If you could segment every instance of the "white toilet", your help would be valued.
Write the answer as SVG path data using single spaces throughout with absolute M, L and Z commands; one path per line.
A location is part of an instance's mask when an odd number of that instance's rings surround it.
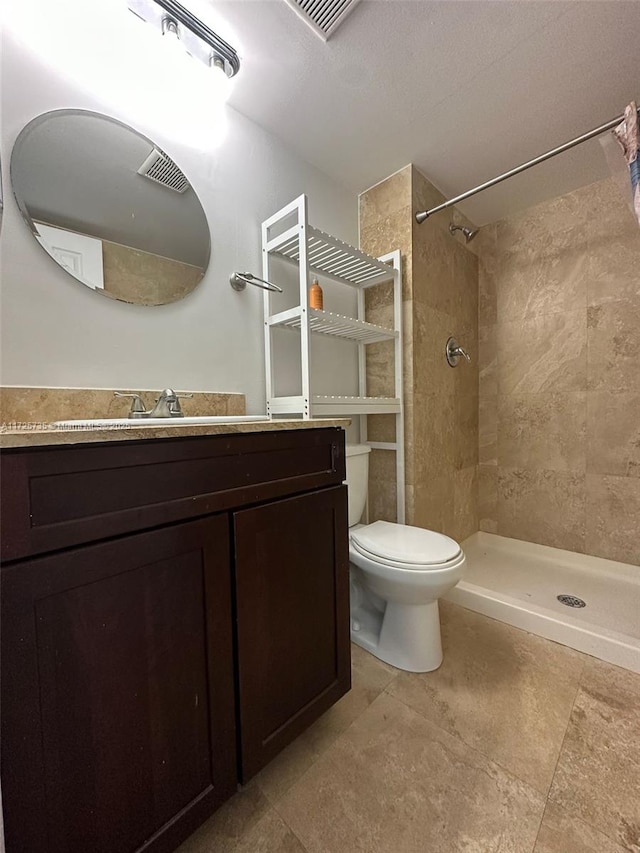
M 457 542 L 440 533 L 410 526 L 380 521 L 367 525 L 358 524 L 364 510 L 367 495 L 369 447 L 364 445 L 346 445 L 346 456 L 349 514 L 349 542 L 351 609 L 351 639 L 380 659 L 401 669 L 416 672 L 427 672 L 438 668 L 442 661 L 438 600 L 462 578 L 466 557 Z

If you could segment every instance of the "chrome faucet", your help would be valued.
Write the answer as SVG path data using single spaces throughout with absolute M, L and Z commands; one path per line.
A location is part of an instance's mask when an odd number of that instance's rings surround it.
M 115 397 L 128 397 L 132 398 L 131 406 L 128 417 L 132 419 L 159 418 L 175 418 L 184 417 L 180 404 L 180 399 L 185 398 L 191 398 L 194 394 L 183 394 L 179 395 L 171 389 L 164 389 L 156 400 L 154 408 L 147 411 L 139 394 L 129 393 L 114 392 Z
M 149 418 L 178 417 L 184 417 L 180 404 L 180 399 L 186 397 L 192 397 L 192 394 L 179 395 L 171 389 L 164 389 L 156 400 L 156 404 L 149 414 Z

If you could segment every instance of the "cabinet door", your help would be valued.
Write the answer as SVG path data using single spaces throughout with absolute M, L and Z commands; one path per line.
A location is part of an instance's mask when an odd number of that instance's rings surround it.
M 2 786 L 8 853 L 122 853 L 171 850 L 235 790 L 236 768 L 228 515 L 202 519 L 24 562 L 2 569 Z
M 235 560 L 242 778 L 245 782 L 309 725 L 350 689 L 350 656 L 348 582 L 348 535 L 346 487 L 342 486 L 315 492 L 234 513 Z

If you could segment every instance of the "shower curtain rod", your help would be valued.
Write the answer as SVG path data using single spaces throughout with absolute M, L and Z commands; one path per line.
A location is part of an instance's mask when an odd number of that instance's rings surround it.
M 619 116 L 596 128 L 559 146 L 496 177 L 441 204 L 429 210 L 418 212 L 414 215 L 418 224 L 422 223 L 432 215 L 472 196 L 528 169 L 611 129 L 621 122 L 625 118 L 624 113 Z M 640 114 L 640 107 L 637 112 Z

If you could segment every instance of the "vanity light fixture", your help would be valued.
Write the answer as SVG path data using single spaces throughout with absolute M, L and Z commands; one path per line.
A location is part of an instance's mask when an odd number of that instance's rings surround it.
M 175 0 L 128 0 L 128 8 L 139 17 L 157 27 L 164 35 L 178 40 L 187 52 L 209 66 L 222 70 L 229 79 L 236 75 L 240 67 L 240 60 L 235 49 Z

